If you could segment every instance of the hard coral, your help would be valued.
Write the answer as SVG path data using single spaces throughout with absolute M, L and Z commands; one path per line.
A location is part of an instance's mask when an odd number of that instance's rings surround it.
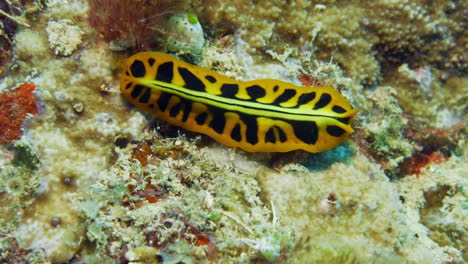
M 32 83 L 25 83 L 13 90 L 0 94 L 0 143 L 8 142 L 19 139 L 22 134 L 21 127 L 28 114 L 35 115 L 38 111 L 36 100 L 32 93 L 36 86 Z
M 449 63 L 448 58 L 462 53 L 464 34 L 464 25 L 466 21 L 463 14 L 467 6 L 466 1 L 410 1 L 406 0 L 394 1 L 379 0 L 363 2 L 363 8 L 367 9 L 364 26 L 370 34 L 376 35 L 378 40 L 373 45 L 378 54 L 376 58 L 384 64 L 394 65 L 398 66 L 405 62 L 415 64 L 423 62 L 429 63 L 441 68 L 456 69 L 460 71 L 466 70 L 466 58 L 460 63 Z
M 90 15 L 89 20 L 91 25 L 101 34 L 105 41 L 111 42 L 111 48 L 118 50 L 123 50 L 127 48 L 134 47 L 142 50 L 149 47 L 149 41 L 155 38 L 157 32 L 161 30 L 160 24 L 163 18 L 179 5 L 180 1 L 160 0 L 91 0 L 89 1 L 90 9 Z

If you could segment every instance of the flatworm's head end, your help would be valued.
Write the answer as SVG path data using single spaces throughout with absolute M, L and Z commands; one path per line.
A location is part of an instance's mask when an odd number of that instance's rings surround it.
M 350 125 L 356 116 L 358 112 L 358 109 L 353 109 L 349 111 L 349 123 Z M 353 131 L 354 133 L 354 130 Z

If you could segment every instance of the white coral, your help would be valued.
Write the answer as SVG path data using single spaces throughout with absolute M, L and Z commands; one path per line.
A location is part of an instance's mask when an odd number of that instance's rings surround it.
M 81 43 L 84 32 L 77 26 L 73 25 L 72 21 L 68 19 L 62 19 L 57 21 L 49 21 L 46 30 L 48 34 L 49 47 L 53 50 L 56 55 L 67 56 L 71 55 L 73 51 L 75 51 Z

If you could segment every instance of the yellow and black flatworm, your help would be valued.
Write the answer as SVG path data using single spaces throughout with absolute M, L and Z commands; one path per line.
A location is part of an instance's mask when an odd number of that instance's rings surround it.
M 350 134 L 354 132 L 350 124 L 358 110 L 353 109 L 342 95 L 330 87 L 300 87 L 286 82 L 270 79 L 257 80 L 242 82 L 230 78 L 204 68 L 187 63 L 162 52 L 142 52 L 132 56 L 126 61 L 121 79 L 121 92 L 131 103 L 148 112 L 171 123 L 189 130 L 205 134 L 226 145 L 252 152 L 285 152 L 301 149 L 311 152 L 321 152 L 336 147 Z

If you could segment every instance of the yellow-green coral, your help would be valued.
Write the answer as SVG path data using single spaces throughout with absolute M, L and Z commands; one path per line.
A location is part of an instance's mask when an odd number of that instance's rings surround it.
M 466 235 L 468 231 L 468 226 L 465 218 L 468 211 L 462 204 L 468 200 L 465 189 L 468 184 L 468 168 L 465 161 L 466 153 L 463 158 L 455 157 L 450 158 L 447 162 L 440 164 L 435 164 L 424 169 L 418 177 L 413 176 L 402 179 L 397 185 L 401 195 L 405 209 L 412 222 L 420 224 L 420 230 L 417 236 L 426 235 L 438 246 L 434 246 L 434 251 L 442 253 L 445 255 L 443 260 L 448 262 L 461 263 L 468 258 L 466 246 L 468 243 Z
M 99 87 L 104 84 L 112 88 L 113 70 L 118 67 L 114 56 L 104 49 L 91 44 L 77 56 L 65 57 L 55 56 L 47 44 L 46 26 L 49 18 L 55 20 L 70 19 L 83 30 L 90 30 L 83 16 L 87 6 L 86 1 L 72 1 L 68 3 L 49 1 L 47 10 L 38 17 L 38 22 L 28 29 L 19 31 L 16 36 L 15 57 L 16 70 L 2 80 L 2 84 L 14 84 L 29 79 L 37 85 L 36 93 L 41 103 L 41 113 L 30 123 L 27 135 L 31 142 L 33 150 L 41 164 L 28 184 L 34 184 L 40 179 L 39 199 L 33 200 L 18 220 L 17 228 L 12 231 L 22 248 L 43 248 L 49 260 L 56 262 L 63 262 L 72 258 L 84 235 L 83 229 L 79 224 L 80 220 L 69 203 L 67 196 L 71 193 L 83 191 L 90 184 L 98 171 L 104 169 L 113 157 L 112 148 L 109 144 L 118 133 L 125 135 L 136 135 L 144 125 L 144 119 L 140 114 L 128 111 L 116 90 L 109 89 L 107 93 L 102 93 Z M 84 104 L 84 111 L 77 113 L 73 106 L 78 102 Z M 52 225 L 52 219 L 61 219 L 61 225 Z M 14 212 L 8 211 L 4 219 L 10 219 Z
M 297 236 L 298 245 L 291 253 L 288 263 L 318 263 L 324 261 L 333 260 L 337 263 L 400 263 L 404 260 L 410 263 L 441 263 L 450 257 L 443 247 L 434 244 L 422 225 L 414 218 L 414 214 L 408 214 L 404 208 L 410 204 L 407 197 L 401 198 L 395 185 L 385 176 L 380 168 L 362 156 L 354 156 L 350 164 L 334 164 L 327 170 L 312 173 L 296 165 L 288 166 L 278 173 L 267 172 L 258 177 L 266 198 L 275 204 L 285 224 L 290 224 Z
M 466 66 L 466 59 L 462 59 L 457 65 L 447 62 L 446 54 L 450 53 L 449 57 L 460 57 L 464 53 L 460 49 L 463 37 L 463 12 L 466 8 L 466 3 L 451 1 L 436 1 L 429 5 L 424 1 L 410 1 L 406 0 L 392 1 L 348 1 L 344 2 L 328 1 L 306 1 L 302 0 L 288 1 L 259 1 L 250 5 L 238 0 L 223 1 L 219 0 L 211 0 L 207 5 L 198 5 L 203 19 L 214 26 L 228 23 L 235 26 L 241 37 L 249 43 L 252 52 L 270 49 L 280 52 L 286 43 L 294 44 L 295 48 L 294 56 L 300 56 L 303 50 L 312 40 L 317 52 L 316 57 L 322 59 L 332 59 L 345 69 L 348 75 L 367 85 L 372 85 L 379 81 L 380 66 L 378 60 L 385 63 L 400 63 L 405 60 L 414 59 L 431 63 L 448 64 L 442 67 L 456 68 L 463 70 Z M 315 28 L 320 28 L 318 35 L 314 37 Z
M 404 135 L 408 120 L 404 115 L 395 97 L 397 92 L 390 87 L 380 87 L 367 93 L 367 97 L 372 104 L 369 104 L 370 109 L 364 109 L 370 113 L 366 118 L 363 118 L 365 132 L 371 147 L 371 151 L 376 157 L 389 163 L 387 169 L 395 169 L 403 159 L 409 157 L 412 153 L 414 147 Z
M 24 214 L 24 209 L 31 205 L 38 195 L 40 187 L 40 180 L 37 171 L 39 164 L 38 160 L 34 153 L 30 142 L 24 137 L 12 145 L 8 147 L 0 147 L 0 181 L 2 184 L 0 188 L 0 202 L 2 205 L 0 209 L 2 217 L 0 219 L 0 232 L 5 234 L 14 231 Z
M 411 69 L 408 64 L 403 64 L 398 68 L 398 72 L 392 72 L 396 77 L 387 82 L 400 92 L 395 94 L 399 101 L 402 109 L 406 113 L 413 115 L 415 120 L 430 127 L 445 128 L 450 127 L 463 120 L 468 112 L 467 104 L 468 100 L 467 88 L 466 87 L 467 80 L 466 76 L 462 76 L 450 75 L 446 72 L 427 65 L 421 65 Z

